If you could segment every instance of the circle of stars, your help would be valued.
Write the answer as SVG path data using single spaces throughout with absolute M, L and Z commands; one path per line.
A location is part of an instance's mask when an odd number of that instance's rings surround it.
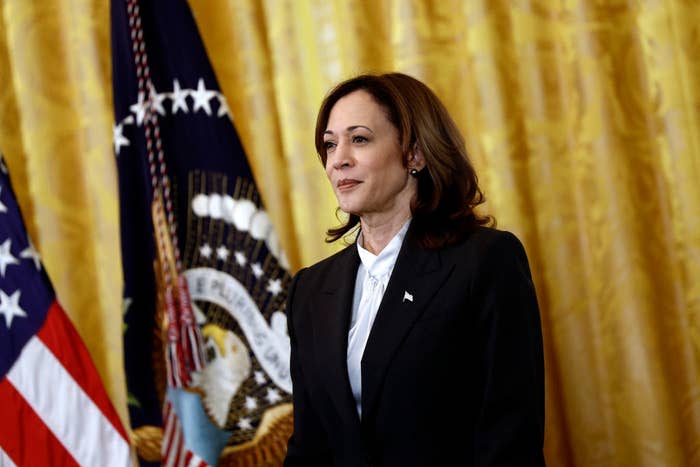
M 231 253 L 227 246 L 221 245 L 215 249 L 206 242 L 199 247 L 199 253 L 203 258 L 212 259 L 212 255 L 216 254 L 216 259 L 224 262 L 227 261 Z M 276 296 L 283 291 L 282 279 L 277 278 L 275 279 L 269 279 L 265 290 L 274 296 Z M 256 279 L 260 279 L 265 272 L 259 262 L 250 263 L 249 267 Z M 235 251 L 233 256 L 237 264 L 241 267 L 245 267 L 249 263 L 243 251 Z M 3 265 L 0 262 L 0 267 Z
M 194 113 L 203 112 L 209 116 L 213 116 L 212 100 L 219 103 L 216 112 L 216 117 L 220 118 L 231 115 L 230 109 L 224 95 L 217 90 L 206 88 L 203 78 L 199 78 L 196 88 L 183 88 L 177 79 L 174 80 L 172 92 L 158 92 L 151 82 L 148 93 L 139 92 L 136 102 L 129 107 L 131 113 L 113 126 L 113 141 L 115 154 L 119 156 L 122 147 L 130 146 L 130 141 L 124 134 L 125 126 L 135 124 L 139 126 L 143 125 L 149 111 L 164 116 L 169 112 L 174 116 L 179 112 L 186 114 L 190 112 Z M 166 106 L 166 100 L 170 100 L 170 107 Z

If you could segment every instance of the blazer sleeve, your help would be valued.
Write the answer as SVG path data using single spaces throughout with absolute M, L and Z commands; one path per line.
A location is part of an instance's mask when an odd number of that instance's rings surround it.
M 297 338 L 297 320 L 304 316 L 303 310 L 296 310 L 294 300 L 303 270 L 300 270 L 294 278 L 289 290 L 286 307 L 288 327 L 291 346 L 290 369 L 293 386 L 293 406 L 294 430 L 288 442 L 287 452 L 283 466 L 288 467 L 326 467 L 333 464 L 325 431 L 317 414 L 312 407 L 307 389 L 307 384 L 302 369 L 299 345 Z
M 538 304 L 525 251 L 519 240 L 509 232 L 500 232 L 499 236 L 485 248 L 475 272 L 472 294 L 477 315 L 477 339 L 480 358 L 479 365 L 480 397 L 475 430 L 475 466 L 543 466 L 544 414 L 544 390 L 543 349 Z

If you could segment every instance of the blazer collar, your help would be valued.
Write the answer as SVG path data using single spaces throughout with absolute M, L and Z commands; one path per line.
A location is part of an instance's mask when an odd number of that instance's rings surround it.
M 315 308 L 317 312 L 313 321 L 315 346 L 319 365 L 320 372 L 326 380 L 329 394 L 341 416 L 345 420 L 356 420 L 359 428 L 359 419 L 349 381 L 347 366 L 347 347 L 349 326 L 351 315 L 355 281 L 360 261 L 356 246 L 353 244 L 344 250 L 334 263 L 331 274 L 325 282 L 326 286 L 320 291 Z
M 370 416 L 385 374 L 396 351 L 416 320 L 420 316 L 451 272 L 453 265 L 444 262 L 440 251 L 422 249 L 416 242 L 412 224 L 406 235 L 369 336 L 362 360 L 362 395 L 363 421 Z M 347 367 L 347 343 L 356 276 L 360 260 L 354 243 L 340 254 L 334 264 L 326 287 L 320 291 L 315 307 L 317 311 L 314 321 L 314 335 L 320 372 L 327 380 L 328 392 L 341 416 L 345 420 L 359 420 L 350 386 Z
M 444 261 L 439 250 L 427 250 L 419 246 L 414 234 L 412 225 L 408 231 L 372 327 L 364 352 L 362 362 L 362 395 L 363 421 L 371 417 L 385 374 L 396 352 L 417 319 L 425 310 L 454 267 Z

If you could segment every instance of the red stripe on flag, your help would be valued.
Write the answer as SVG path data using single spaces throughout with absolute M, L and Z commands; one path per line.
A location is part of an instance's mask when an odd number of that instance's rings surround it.
M 115 410 L 104 389 L 101 378 L 80 336 L 58 302 L 54 301 L 49 309 L 44 323 L 37 336 L 51 351 L 62 364 L 73 379 L 90 398 L 125 440 L 128 440 L 126 432 Z
M 208 465 L 205 461 L 201 459 L 196 455 L 190 451 L 188 449 L 187 453 L 185 466 L 190 467 L 208 467 Z
M 171 449 L 171 444 L 176 432 L 177 428 L 171 419 L 173 416 L 171 405 L 167 402 L 164 409 L 163 425 L 164 429 L 164 434 L 162 442 L 162 450 L 163 458 L 166 458 L 167 453 L 169 453 Z
M 78 466 L 76 461 L 47 427 L 33 409 L 29 406 L 21 395 L 5 377 L 0 383 L 0 399 L 2 403 L 2 420 L 0 424 L 0 446 L 17 466 Z
M 178 466 L 184 443 L 182 431 L 178 428 L 175 432 L 174 443 L 171 447 L 171 449 L 164 459 L 166 462 L 166 466 Z
M 181 424 L 173 407 L 169 400 L 166 400 L 163 410 L 164 438 L 162 444 L 162 465 L 169 467 L 175 467 L 195 465 L 203 467 L 208 467 L 208 464 L 187 448 L 185 444 L 184 435 Z

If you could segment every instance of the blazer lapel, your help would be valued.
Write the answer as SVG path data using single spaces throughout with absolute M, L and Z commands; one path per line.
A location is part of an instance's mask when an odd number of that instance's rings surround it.
M 371 331 L 362 359 L 362 412 L 367 415 L 371 413 L 387 369 L 396 351 L 416 320 L 421 315 L 453 269 L 453 264 L 444 262 L 439 251 L 425 250 L 416 244 L 409 229 L 401 249 Z
M 347 369 L 347 344 L 356 275 L 360 260 L 359 256 L 355 247 L 351 246 L 340 256 L 332 269 L 332 275 L 324 282 L 328 285 L 321 290 L 315 303 L 314 336 L 319 372 L 327 381 L 328 393 L 342 417 L 347 420 L 355 419 L 359 423 L 359 419 L 352 394 Z

